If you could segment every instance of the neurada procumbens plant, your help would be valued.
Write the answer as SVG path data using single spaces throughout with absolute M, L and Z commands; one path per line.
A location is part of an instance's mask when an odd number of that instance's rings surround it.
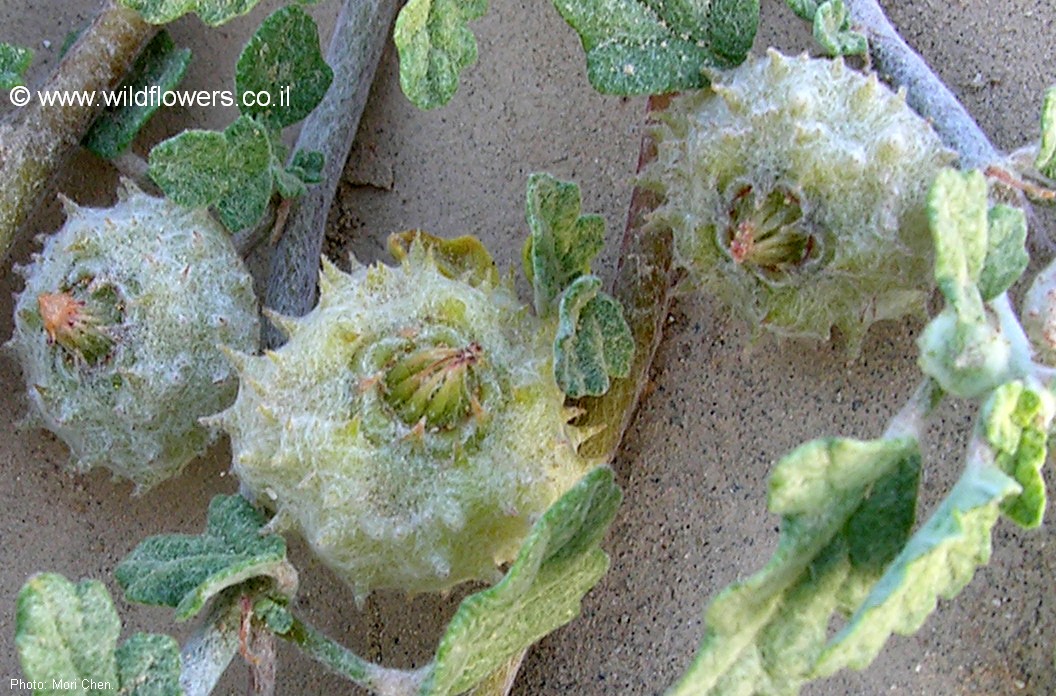
M 1051 371 L 1039 363 L 1005 293 L 1025 267 L 1023 215 L 988 201 L 980 178 L 939 170 L 948 156 L 917 119 L 908 140 L 926 151 L 918 177 L 897 170 L 901 134 L 806 116 L 813 93 L 860 79 L 838 63 L 769 57 L 771 66 L 816 65 L 820 76 L 806 97 L 770 86 L 749 92 L 758 103 L 785 104 L 788 131 L 808 122 L 837 132 L 835 155 L 810 162 L 810 148 L 787 159 L 808 166 L 794 177 L 764 158 L 760 170 L 778 184 L 767 190 L 748 174 L 724 172 L 725 159 L 700 168 L 707 177 L 752 179 L 741 187 L 707 184 L 726 197 L 708 234 L 719 260 L 756 283 L 745 317 L 787 335 L 824 337 L 836 325 L 854 353 L 871 321 L 920 310 L 922 296 L 937 286 L 947 304 L 920 339 L 922 387 L 876 441 L 827 438 L 804 444 L 779 462 L 771 482 L 771 510 L 784 518 L 779 555 L 765 570 L 721 593 L 709 611 L 702 653 L 673 693 L 785 692 L 843 667 L 864 668 L 891 634 L 919 629 L 938 596 L 955 595 L 989 554 L 990 529 L 1001 514 L 1026 527 L 1040 524 L 1045 490 L 1039 474 L 1052 417 Z M 505 578 L 465 601 L 443 638 L 435 660 L 417 671 L 396 673 L 363 662 L 296 619 L 286 604 L 295 587 L 280 538 L 266 532 L 287 524 L 327 543 L 341 536 L 335 523 L 326 535 L 298 520 L 326 506 L 291 504 L 299 493 L 324 493 L 318 468 L 281 467 L 281 463 L 337 459 L 307 454 L 298 426 L 327 420 L 304 414 L 287 418 L 283 436 L 244 437 L 243 460 L 264 471 L 253 497 L 279 514 L 270 522 L 240 498 L 216 498 L 205 535 L 148 539 L 118 569 L 129 599 L 173 606 L 184 619 L 215 598 L 211 636 L 238 625 L 238 649 L 252 662 L 254 641 L 264 633 L 288 638 L 321 661 L 378 693 L 460 694 L 498 671 L 525 646 L 575 613 L 579 596 L 604 572 L 604 556 L 595 545 L 618 499 L 606 468 L 589 468 L 577 451 L 570 461 L 590 472 L 519 522 L 522 545 L 463 568 L 447 539 L 406 533 L 398 518 L 354 517 L 353 529 L 373 530 L 400 551 L 420 551 L 409 573 L 372 575 L 364 564 L 331 563 L 361 594 L 376 586 L 439 589 L 464 577 L 491 576 L 496 558 L 511 562 Z M 372 343 L 360 324 L 346 336 L 351 365 L 339 365 L 337 382 L 360 374 L 341 395 L 343 436 L 439 453 L 457 465 L 464 442 L 485 441 L 501 362 L 447 301 L 442 311 L 407 316 L 408 326 Z M 706 7 L 687 16 L 659 3 L 644 14 L 628 5 L 607 17 L 587 3 L 558 1 L 559 9 L 583 36 L 592 82 L 619 93 L 706 89 L 683 98 L 663 120 L 676 133 L 680 109 L 692 102 L 735 104 L 736 64 L 746 57 L 755 25 L 751 4 Z M 524 255 L 536 309 L 521 318 L 543 329 L 525 349 L 538 358 L 551 346 L 550 369 L 532 373 L 568 396 L 610 396 L 610 379 L 626 374 L 631 345 L 615 302 L 601 292 L 587 265 L 596 238 L 589 219 L 552 234 L 569 216 L 567 188 L 538 178 L 528 203 L 533 235 Z M 817 225 L 822 207 L 797 187 L 830 162 L 860 162 L 855 147 L 886 167 L 864 172 L 852 194 L 880 180 L 909 196 L 828 196 L 896 224 L 879 226 L 906 265 L 925 264 L 889 285 L 865 272 L 869 265 L 836 255 L 834 226 Z M 427 8 L 411 2 L 396 29 L 415 101 L 429 107 L 448 98 L 476 49 L 465 23 L 483 10 Z M 979 418 L 966 452 L 965 475 L 919 532 L 913 533 L 923 420 L 945 394 L 977 402 Z M 290 404 L 266 404 L 268 378 L 309 373 L 290 366 L 314 352 L 297 353 L 298 336 L 315 332 L 323 307 L 303 319 L 275 319 L 291 333 L 291 346 L 263 356 L 231 354 L 242 376 L 246 401 L 209 421 L 229 430 L 244 417 L 247 433 L 265 433 L 268 420 Z M 114 345 L 102 328 L 116 313 L 73 293 L 46 293 L 36 297 L 46 340 L 87 364 L 104 361 Z M 95 584 L 73 585 L 53 575 L 29 582 L 20 602 L 20 648 L 57 625 L 46 606 L 76 606 L 83 617 L 105 604 Z M 458 250 L 430 239 L 409 249 L 400 269 L 372 269 L 381 278 L 416 268 L 496 298 L 502 294 L 471 244 Z M 246 114 L 224 137 L 231 150 L 255 146 L 254 184 L 274 176 L 283 191 L 294 192 L 318 171 L 310 154 L 283 173 L 272 161 L 283 157 L 262 119 Z M 829 53 L 854 54 L 868 47 L 848 18 L 869 3 L 790 3 Z M 709 273 L 685 253 L 701 182 L 686 197 L 668 182 L 653 186 L 666 199 L 645 237 L 652 241 L 673 230 L 681 262 L 691 275 Z M 164 655 L 168 692 L 187 691 L 171 641 L 137 637 L 99 662 L 105 670 L 135 654 Z M 768 292 L 821 269 L 863 281 L 830 285 L 828 301 L 809 282 L 770 306 Z M 42 670 L 42 647 L 108 652 L 112 641 L 74 639 L 24 648 L 23 663 Z M 367 284 L 373 271 L 356 267 L 351 276 L 329 269 L 327 295 Z M 558 398 L 554 425 L 573 445 L 594 431 L 579 432 L 566 421 L 572 411 Z M 426 518 L 443 520 L 451 533 L 463 523 L 454 507 L 423 505 Z M 174 163 L 201 143 L 221 141 L 215 136 L 196 136 L 164 151 Z M 843 239 L 881 265 L 882 257 L 853 227 Z M 901 238 L 906 229 L 922 230 L 925 213 L 932 246 Z M 229 214 L 240 197 L 229 176 L 220 205 Z M 350 487 L 368 503 L 378 502 L 376 481 Z M 825 634 L 834 612 L 850 617 L 837 635 Z M 502 632 L 515 616 L 528 619 L 513 639 Z M 169 183 L 183 184 L 184 170 L 171 165 Z M 206 556 L 225 561 L 204 569 L 192 559 Z M 744 145 L 737 157 L 751 162 L 756 146 Z M 1047 316 L 1049 308 L 1032 304 L 1025 315 Z M 707 290 L 747 297 L 716 282 Z M 254 189 L 256 211 L 271 188 Z M 961 148 L 962 166 L 979 164 Z M 654 310 L 664 317 L 667 289 Z M 154 673 L 127 677 L 161 683 Z M 719 129 L 731 143 L 738 128 Z M 659 164 L 643 179 L 656 183 Z M 890 95 L 871 87 L 858 94 Z M 634 260 L 649 269 L 649 255 Z

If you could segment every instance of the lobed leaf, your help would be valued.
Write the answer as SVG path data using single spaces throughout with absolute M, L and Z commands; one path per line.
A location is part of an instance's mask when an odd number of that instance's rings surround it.
M 559 310 L 559 321 L 554 343 L 554 374 L 558 385 L 568 397 L 599 396 L 609 391 L 610 377 L 626 377 L 629 373 L 634 351 L 634 342 L 620 303 L 607 294 L 600 291 L 601 281 L 595 276 L 580 276 L 562 293 Z
M 16 625 L 16 644 L 24 675 L 31 681 L 45 684 L 45 688 L 33 693 L 81 695 L 85 693 L 130 696 L 171 696 L 183 693 L 179 681 L 181 669 L 180 647 L 174 638 L 164 635 L 137 633 L 117 648 L 121 624 L 108 591 L 99 581 L 84 580 L 75 585 L 60 574 L 34 575 L 19 592 Z
M 1003 205 L 995 205 L 988 211 L 987 251 L 983 267 L 977 284 L 983 301 L 989 301 L 1006 291 L 1024 272 L 1029 262 L 1029 256 L 1025 247 L 1027 232 L 1026 214 L 1022 209 Z
M 760 572 L 727 588 L 711 603 L 706 614 L 707 628 L 703 644 L 689 671 L 670 692 L 680 696 L 700 696 L 724 694 L 794 694 L 813 677 L 813 665 L 823 650 L 832 614 L 846 612 L 861 599 L 902 547 L 909 535 L 915 514 L 920 458 L 916 441 L 910 438 L 863 441 L 834 438 L 813 441 L 800 446 L 780 460 L 770 481 L 770 510 L 783 515 L 781 534 L 774 556 Z
M 236 65 L 236 88 L 241 112 L 254 118 L 267 128 L 280 129 L 304 119 L 322 100 L 333 79 L 333 71 L 325 61 L 320 47 L 316 22 L 304 11 L 296 6 L 287 6 L 275 12 L 264 21 L 243 49 Z M 242 97 L 247 92 L 254 93 L 253 105 L 246 106 Z M 259 104 L 264 100 L 263 94 L 269 95 L 267 104 Z
M 269 135 L 261 125 L 248 116 L 241 116 L 222 133 L 213 131 L 188 130 L 155 146 L 149 156 L 149 174 L 167 196 L 180 205 L 191 207 L 215 206 L 221 221 L 229 230 L 236 231 L 249 226 L 261 217 L 265 211 L 273 189 L 272 147 Z
M 935 279 L 946 300 L 946 307 L 930 321 L 918 340 L 920 348 L 919 367 L 949 392 L 964 398 L 975 398 L 983 395 L 1009 379 L 1013 373 L 1011 345 L 994 316 L 986 311 L 984 302 L 1000 295 L 1020 276 L 1028 259 L 1024 248 L 1026 229 L 1023 213 L 998 205 L 988 211 L 987 184 L 981 172 L 963 172 L 947 169 L 940 172 L 930 192 L 927 207 L 935 251 Z
M 23 672 L 30 681 L 41 681 L 50 687 L 54 680 L 72 685 L 66 689 L 47 689 L 48 694 L 82 694 L 81 681 L 85 679 L 110 686 L 95 691 L 100 694 L 116 694 L 118 686 L 118 668 L 114 653 L 121 628 L 121 623 L 107 590 L 100 581 L 86 580 L 74 584 L 59 574 L 47 573 L 33 576 L 19 591 L 16 613 L 16 645 Z
M 128 148 L 138 133 L 160 106 L 160 96 L 177 86 L 184 75 L 191 58 L 191 52 L 187 49 L 177 49 L 168 32 L 162 30 L 150 41 L 137 58 L 128 75 L 120 86 L 119 91 L 130 91 L 133 95 L 145 91 L 149 97 L 142 106 L 132 102 L 107 109 L 95 121 L 82 140 L 82 145 L 99 156 L 108 159 L 114 159 Z M 158 97 L 154 97 L 149 91 L 155 87 L 159 88 Z
M 0 42 L 0 89 L 7 90 L 23 84 L 24 74 L 32 62 L 33 53 L 31 49 Z
M 849 621 L 827 646 L 816 667 L 816 676 L 827 676 L 844 667 L 861 669 L 871 664 L 891 634 L 909 635 L 917 631 L 936 606 L 938 598 L 953 598 L 973 578 L 976 568 L 988 562 L 991 550 L 991 530 L 999 515 L 1002 501 L 1019 491 L 1018 484 L 995 467 L 979 462 L 969 462 L 966 472 L 929 520 L 910 540 Z
M 195 616 L 210 598 L 228 587 L 261 577 L 274 579 L 282 589 L 295 583 L 295 573 L 286 560 L 285 542 L 279 535 L 260 536 L 265 519 L 249 502 L 240 496 L 218 495 L 210 502 L 206 530 L 202 535 L 158 535 L 145 540 L 116 568 L 115 575 L 129 601 L 175 608 L 177 621 Z
M 988 247 L 987 236 L 988 220 L 986 180 L 979 171 L 959 172 L 952 169 L 944 169 L 938 175 L 929 193 L 927 208 L 935 250 L 935 279 L 947 301 L 963 319 L 982 315 L 981 302 L 975 287 L 984 267 Z
M 491 588 L 473 594 L 463 600 L 441 639 L 435 658 L 420 694 L 431 696 L 447 696 L 461 693 L 471 688 L 509 659 L 548 633 L 570 621 L 579 614 L 581 597 L 597 582 L 608 568 L 608 556 L 597 547 L 614 516 L 622 496 L 609 467 L 599 467 L 589 473 L 546 511 L 533 528 L 503 580 Z
M 868 53 L 868 43 L 865 36 L 851 28 L 850 17 L 843 0 L 828 0 L 816 8 L 813 18 L 813 35 L 815 40 L 825 51 L 830 56 L 863 55 Z
M 482 17 L 487 9 L 486 0 L 408 0 L 397 16 L 394 31 L 394 41 L 399 54 L 401 87 L 409 100 L 421 109 L 431 109 L 447 103 L 457 90 L 460 73 L 477 60 L 477 44 L 474 36 L 468 27 L 468 22 Z
M 581 197 L 579 187 L 573 183 L 560 181 L 547 173 L 530 175 L 527 187 L 526 218 L 531 232 L 524 248 L 524 264 L 526 276 L 533 287 L 535 310 L 540 317 L 548 316 L 553 312 L 555 299 L 579 276 L 590 273 L 590 264 L 604 246 L 605 222 L 599 215 L 581 215 Z
M 1056 87 L 1050 87 L 1045 93 L 1040 122 L 1041 135 L 1038 154 L 1035 160 L 1035 167 L 1045 176 L 1051 179 L 1056 179 Z
M 588 79 L 599 92 L 624 95 L 659 94 L 704 87 L 708 84 L 707 73 L 709 69 L 734 67 L 748 56 L 758 26 L 759 0 L 713 0 L 701 3 L 691 3 L 672 0 L 553 0 L 562 16 L 578 33 L 587 56 Z
M 1004 384 L 994 391 L 983 408 L 981 422 L 986 441 L 994 449 L 996 466 L 1018 483 L 1022 491 L 1002 502 L 1002 512 L 1014 522 L 1025 528 L 1034 528 L 1042 524 L 1046 502 L 1046 491 L 1041 469 L 1046 460 L 1048 431 L 1056 408 L 1052 394 L 1043 388 L 1033 388 L 1018 381 Z
M 260 0 L 119 0 L 123 6 L 138 11 L 146 21 L 152 24 L 167 24 L 189 13 L 196 13 L 206 25 L 217 26 L 251 11 Z

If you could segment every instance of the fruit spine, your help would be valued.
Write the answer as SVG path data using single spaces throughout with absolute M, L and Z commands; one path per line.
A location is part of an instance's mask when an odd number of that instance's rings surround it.
M 850 353 L 856 353 L 871 322 L 921 311 L 931 280 L 931 255 L 925 210 L 926 193 L 938 170 L 952 158 L 929 126 L 906 106 L 903 96 L 889 92 L 873 75 L 864 76 L 835 61 L 786 57 L 772 51 L 733 70 L 714 75 L 712 87 L 674 100 L 655 132 L 659 154 L 643 181 L 663 194 L 665 202 L 652 219 L 673 229 L 677 258 L 694 286 L 715 294 L 751 323 L 783 335 L 827 339 L 834 325 L 844 333 Z
M 29 416 L 57 434 L 70 447 L 73 463 L 80 472 L 99 465 L 136 483 L 138 493 L 175 474 L 212 442 L 215 436 L 197 420 L 229 406 L 238 384 L 219 346 L 255 351 L 259 331 L 258 312 L 251 279 L 225 231 L 203 210 L 190 210 L 148 195 L 126 182 L 113 209 L 89 209 L 66 201 L 67 221 L 21 271 L 26 286 L 16 299 L 14 333 L 8 345 L 20 360 L 32 408 Z
M 553 327 L 543 324 L 515 299 L 512 289 L 490 273 L 449 277 L 422 243 L 415 242 L 400 266 L 355 267 L 349 275 L 324 262 L 318 307 L 301 319 L 275 318 L 290 336 L 284 347 L 259 357 L 232 354 L 242 379 L 236 404 L 212 420 L 231 435 L 234 471 L 254 498 L 276 511 L 273 527 L 297 529 L 322 559 L 352 586 L 360 602 L 376 587 L 415 592 L 441 591 L 468 579 L 496 580 L 496 566 L 513 558 L 534 520 L 590 468 L 575 452 L 583 434 L 567 423 L 573 415 L 552 375 Z

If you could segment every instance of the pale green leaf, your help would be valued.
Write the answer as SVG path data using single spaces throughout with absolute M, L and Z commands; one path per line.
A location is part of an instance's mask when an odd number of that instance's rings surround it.
M 539 316 L 548 316 L 555 310 L 554 302 L 575 278 L 590 272 L 590 264 L 604 246 L 605 222 L 599 215 L 581 215 L 581 197 L 579 187 L 573 183 L 560 181 L 548 174 L 535 173 L 530 176 L 527 186 L 526 217 L 530 232 L 524 252 L 525 272 L 533 288 L 535 309 Z
M 1019 486 L 995 467 L 975 460 L 969 463 L 965 473 L 928 521 L 911 539 L 842 630 L 833 638 L 816 666 L 817 676 L 827 676 L 844 667 L 862 669 L 869 665 L 892 634 L 908 635 L 917 631 L 936 606 L 938 598 L 952 598 L 973 578 L 976 568 L 988 562 L 991 550 L 991 530 L 999 514 L 1002 501 L 1018 492 Z
M 44 682 L 49 688 L 34 692 L 74 696 L 84 694 L 80 681 L 87 679 L 109 686 L 92 692 L 101 696 L 116 694 L 119 686 L 117 664 L 114 653 L 122 625 L 106 588 L 99 581 L 85 580 L 75 585 L 61 575 L 48 573 L 34 576 L 22 587 L 17 600 L 15 642 L 23 672 L 28 680 Z M 55 680 L 71 686 L 57 689 L 50 688 Z
M 1018 525 L 1027 528 L 1039 527 L 1043 520 L 1046 503 L 1046 492 L 1041 470 L 1046 460 L 1048 431 L 1055 411 L 1052 395 L 1042 387 L 1032 388 L 1017 381 L 1004 384 L 994 391 L 983 408 L 981 422 L 986 441 L 994 450 L 996 465 L 1006 474 L 1017 481 L 1022 490 L 1019 494 L 1008 498 L 1002 505 L 1002 512 Z
M 634 350 L 634 341 L 619 302 L 600 290 L 601 282 L 596 276 L 580 276 L 562 293 L 559 310 L 559 321 L 554 343 L 554 375 L 559 387 L 571 398 L 586 396 L 600 396 L 608 391 L 611 377 L 625 377 L 629 372 Z
M 813 18 L 813 37 L 829 56 L 862 55 L 868 53 L 868 45 L 866 37 L 862 34 L 853 30 L 850 24 L 850 17 L 843 0 L 828 0 L 816 8 Z
M 394 29 L 394 41 L 399 53 L 400 69 L 400 83 L 404 93 L 419 109 L 431 109 L 447 103 L 457 90 L 460 73 L 477 60 L 477 43 L 467 23 L 483 16 L 487 8 L 486 0 L 409 0 L 399 12 Z
M 978 287 L 983 301 L 989 301 L 1007 290 L 1024 272 L 1029 262 L 1029 256 L 1025 247 L 1027 232 L 1026 214 L 1022 209 L 1003 205 L 995 205 L 988 211 L 988 226 L 987 249 L 984 265 L 978 280 Z
M 923 372 L 936 380 L 946 391 L 964 398 L 976 398 L 1008 380 L 1012 374 L 1011 345 L 994 317 L 985 311 L 984 300 L 1000 294 L 1022 271 L 1026 256 L 1023 247 L 1026 229 L 1022 214 L 1000 205 L 989 211 L 985 177 L 979 171 L 963 172 L 947 169 L 940 172 L 929 194 L 928 213 L 935 250 L 935 277 L 948 305 L 931 320 L 918 340 L 920 355 L 918 363 Z
M 982 315 L 981 301 L 975 287 L 983 268 L 987 253 L 988 205 L 986 180 L 980 171 L 959 172 L 953 169 L 944 169 L 939 173 L 929 193 L 927 208 L 935 252 L 935 280 L 947 301 L 963 319 L 969 320 Z
M 248 227 L 261 217 L 265 211 L 273 189 L 272 148 L 268 134 L 262 126 L 249 116 L 242 116 L 221 133 L 213 131 L 189 130 L 160 143 L 152 149 L 149 159 L 149 175 L 174 202 L 187 207 L 215 206 L 224 225 L 233 231 Z
M 261 25 L 242 51 L 236 66 L 236 89 L 240 110 L 268 128 L 280 129 L 304 119 L 323 98 L 333 79 L 333 72 L 325 61 L 320 47 L 317 24 L 305 11 L 295 6 L 287 6 L 270 15 Z M 248 92 L 254 95 L 249 106 L 241 96 Z
M 659 94 L 704 87 L 708 84 L 707 69 L 735 67 L 746 58 L 754 40 L 759 18 L 759 0 L 716 0 L 694 3 L 671 0 L 553 0 L 562 17 L 578 32 L 587 58 L 588 79 L 599 92 L 624 95 Z
M 731 694 L 795 694 L 812 676 L 813 665 L 823 650 L 831 618 L 857 604 L 906 542 L 913 523 L 920 465 L 917 443 L 910 438 L 861 441 L 834 438 L 813 441 L 800 446 L 780 461 L 770 481 L 770 511 L 783 515 L 781 534 L 774 556 L 760 572 L 725 589 L 707 609 L 705 638 L 692 667 L 670 693 L 680 696 L 711 696 Z
M 210 504 L 206 530 L 202 535 L 160 535 L 146 539 L 116 568 L 115 575 L 129 601 L 175 608 L 177 620 L 184 620 L 197 614 L 211 597 L 228 587 L 257 578 L 272 578 L 282 587 L 292 578 L 292 570 L 285 559 L 285 543 L 282 537 L 273 534 L 261 536 L 260 531 L 265 522 L 263 516 L 242 496 L 219 496 L 213 497 Z
M 1045 176 L 1051 179 L 1056 179 L 1056 87 L 1050 87 L 1045 93 L 1040 122 L 1041 134 L 1039 150 L 1035 162 L 1035 167 Z
M 132 636 L 116 650 L 116 654 L 121 688 L 118 696 L 175 696 L 183 693 L 179 683 L 181 668 L 180 646 L 174 638 L 166 635 L 137 633 Z
M 162 104 L 162 96 L 180 82 L 190 61 L 191 53 L 189 49 L 177 49 L 168 33 L 162 29 L 147 45 L 137 58 L 132 68 L 118 90 L 119 94 L 131 95 L 130 101 L 117 106 L 107 107 L 92 125 L 82 140 L 82 145 L 101 157 L 109 159 L 115 158 L 128 148 L 139 131 Z
M 511 657 L 578 615 L 582 596 L 597 583 L 608 567 L 608 557 L 597 547 L 616 512 L 621 496 L 610 468 L 600 467 L 591 472 L 549 508 L 534 526 L 506 575 L 497 585 L 465 598 L 445 631 L 421 694 L 431 696 L 450 696 L 470 689 Z
M 122 5 L 139 12 L 147 22 L 154 24 L 167 24 L 188 13 L 196 13 L 203 22 L 211 26 L 217 26 L 251 11 L 260 0 L 119 0 Z
M 31 49 L 0 42 L 0 89 L 8 90 L 23 83 L 24 74 L 32 61 L 33 53 Z

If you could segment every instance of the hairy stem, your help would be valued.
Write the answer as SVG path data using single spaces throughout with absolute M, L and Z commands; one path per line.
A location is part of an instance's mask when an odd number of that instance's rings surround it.
M 336 673 L 382 696 L 409 696 L 418 693 L 427 670 L 409 671 L 387 669 L 365 660 L 308 624 L 295 617 L 289 631 L 279 636 L 297 645 L 300 650 Z
M 582 445 L 580 452 L 585 456 L 610 461 L 615 455 L 634 414 L 649 377 L 649 370 L 661 337 L 663 324 L 669 309 L 674 278 L 672 233 L 670 229 L 646 225 L 646 218 L 660 203 L 659 195 L 636 186 L 632 194 L 617 273 L 613 286 L 613 296 L 621 302 L 634 339 L 635 353 L 629 377 L 614 382 L 612 388 L 602 397 L 581 399 L 580 404 L 587 412 L 576 424 L 589 426 L 604 425 L 605 429 Z M 642 138 L 638 166 L 639 172 L 656 157 L 655 141 L 648 135 Z M 647 113 L 663 111 L 671 100 L 666 95 L 648 99 Z
M 186 696 L 207 696 L 212 692 L 220 678 L 239 649 L 240 610 L 237 593 L 227 592 L 214 599 L 208 615 L 195 633 L 181 650 L 181 663 L 180 686 Z
M 321 183 L 313 187 L 293 205 L 282 235 L 272 253 L 264 300 L 266 306 L 284 315 L 303 316 L 315 305 L 319 263 L 328 215 L 369 94 L 371 84 L 399 4 L 398 0 L 345 0 L 339 15 L 327 54 L 327 61 L 334 71 L 333 83 L 323 100 L 304 123 L 294 151 L 302 149 L 321 151 L 326 156 Z M 263 342 L 266 347 L 275 347 L 283 342 L 281 335 L 269 322 L 265 328 Z
M 11 114 L 0 123 L 0 259 L 6 258 L 20 228 L 47 193 L 50 181 L 77 145 L 101 108 L 101 99 L 95 107 L 76 104 L 42 106 L 34 97 L 28 105 Z M 142 48 L 156 31 L 135 12 L 120 6 L 113 0 L 107 0 L 100 13 L 69 51 L 40 90 L 51 92 L 98 92 L 118 85 Z
M 944 143 L 958 153 L 961 167 L 967 169 L 976 168 L 983 169 L 1001 159 L 999 152 L 956 97 L 932 71 L 918 53 L 908 46 L 890 22 L 877 0 L 845 0 L 856 27 L 866 35 L 874 68 L 892 85 L 906 88 L 908 104 L 923 117 L 929 120 Z

